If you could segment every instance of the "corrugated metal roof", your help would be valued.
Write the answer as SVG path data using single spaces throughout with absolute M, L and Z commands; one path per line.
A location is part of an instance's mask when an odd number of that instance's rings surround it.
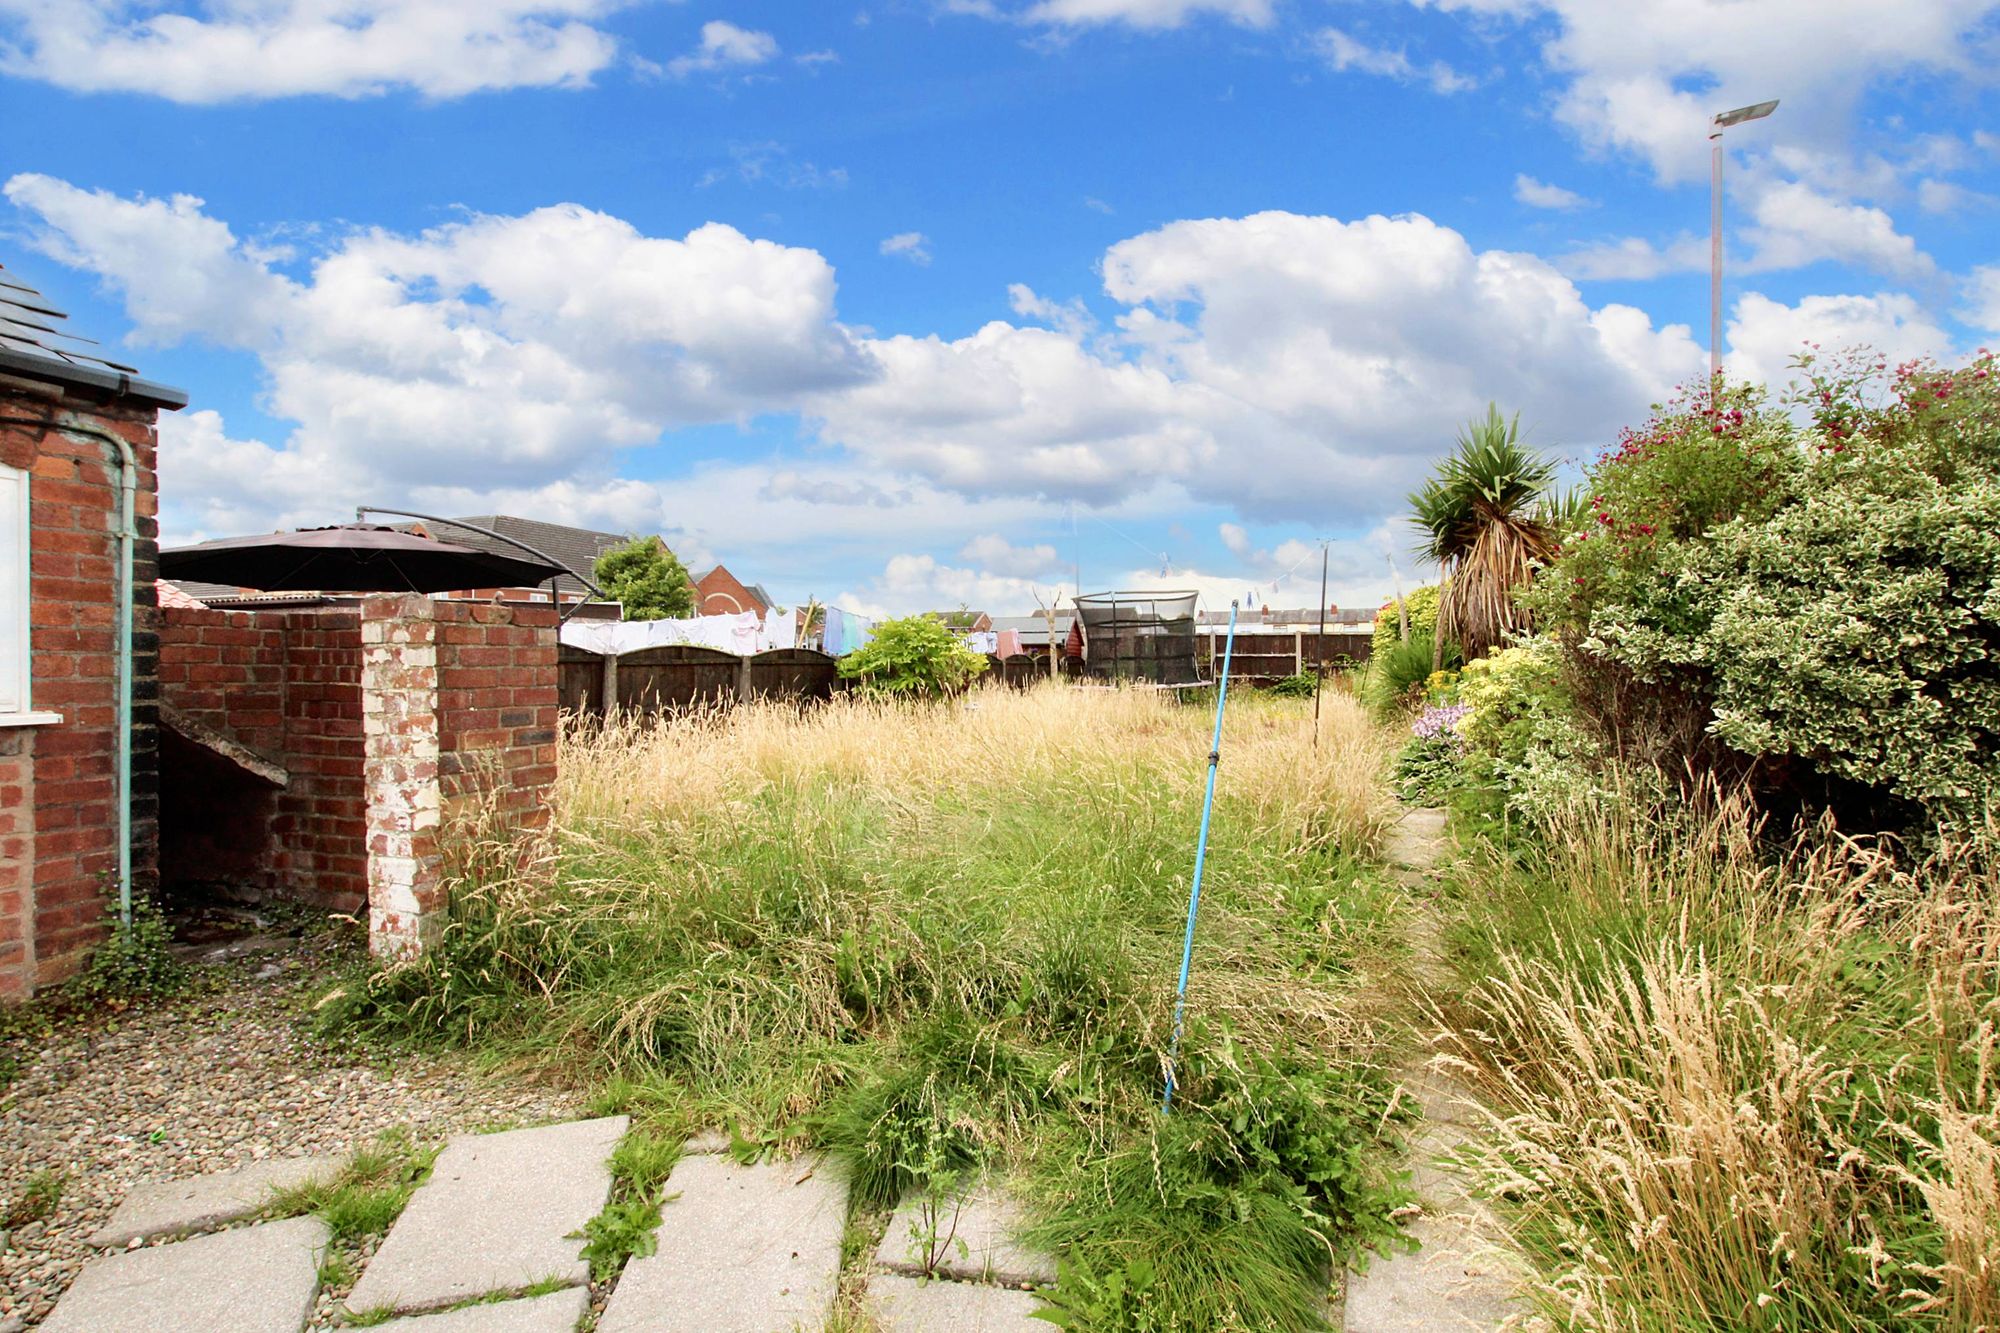
M 140 379 L 136 368 L 83 349 L 99 347 L 98 343 L 61 327 L 68 316 L 0 265 L 0 370 L 63 383 L 72 383 L 113 392 L 171 408 L 185 406 L 188 397 L 183 391 Z

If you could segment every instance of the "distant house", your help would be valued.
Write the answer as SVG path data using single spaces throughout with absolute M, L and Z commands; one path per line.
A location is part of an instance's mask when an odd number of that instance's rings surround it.
M 520 548 L 485 534 L 489 532 L 524 543 L 586 577 L 592 577 L 597 559 L 606 552 L 633 540 L 629 535 L 592 530 L 510 515 L 475 515 L 458 517 L 449 523 L 410 522 L 399 526 L 447 542 L 516 557 L 527 555 Z M 550 585 L 546 583 L 534 587 L 494 588 L 456 590 L 439 596 L 462 600 L 551 601 Z M 554 578 L 555 601 L 565 604 L 587 600 L 592 596 L 586 584 L 567 574 Z
M 148 895 L 157 880 L 158 820 L 156 538 L 156 421 L 159 410 L 185 407 L 186 393 L 141 379 L 134 368 L 89 355 L 62 328 L 65 316 L 6 270 L 0 270 L 0 999 L 19 1000 L 72 974 L 104 932 L 105 897 Z
M 693 577 L 696 597 L 696 615 L 736 614 L 752 611 L 762 616 L 776 604 L 761 584 L 745 584 L 720 563 Z

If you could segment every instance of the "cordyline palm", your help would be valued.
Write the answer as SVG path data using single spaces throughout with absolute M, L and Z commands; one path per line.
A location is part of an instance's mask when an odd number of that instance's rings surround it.
M 1458 437 L 1455 449 L 1421 490 L 1410 496 L 1416 523 L 1425 533 L 1424 553 L 1439 566 L 1444 577 L 1436 635 L 1440 652 L 1446 639 L 1459 645 L 1468 662 L 1504 644 L 1509 633 L 1526 628 L 1526 615 L 1514 604 L 1513 591 L 1531 580 L 1535 568 L 1553 557 L 1561 530 L 1552 512 L 1562 505 L 1550 495 L 1556 467 L 1519 441 L 1518 414 L 1509 421 L 1491 403 L 1485 417 L 1470 424 Z

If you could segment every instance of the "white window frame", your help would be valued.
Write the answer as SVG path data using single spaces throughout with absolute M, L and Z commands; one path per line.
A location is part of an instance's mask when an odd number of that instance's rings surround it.
M 32 709 L 32 538 L 29 472 L 0 464 L 0 728 L 57 724 L 63 720 L 60 714 Z

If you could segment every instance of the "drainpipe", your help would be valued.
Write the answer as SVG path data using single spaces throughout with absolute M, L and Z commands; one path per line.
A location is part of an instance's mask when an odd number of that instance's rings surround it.
M 119 455 L 120 523 L 116 534 L 119 548 L 115 655 L 116 659 L 117 699 L 115 731 L 116 815 L 118 839 L 118 884 L 121 925 L 129 932 L 132 912 L 131 851 L 132 823 L 131 815 L 133 662 L 132 655 L 136 533 L 135 506 L 137 460 L 129 442 L 110 433 L 54 419 L 12 416 L 0 418 L 0 424 L 26 425 L 89 438 L 112 445 Z
M 118 684 L 116 762 L 118 841 L 118 875 L 121 924 L 129 936 L 132 920 L 131 844 L 132 840 L 131 794 L 132 770 L 133 641 L 135 550 L 136 546 L 135 497 L 137 478 L 137 460 L 128 441 L 109 435 L 118 448 L 120 463 L 119 591 L 117 607 L 117 680 Z

